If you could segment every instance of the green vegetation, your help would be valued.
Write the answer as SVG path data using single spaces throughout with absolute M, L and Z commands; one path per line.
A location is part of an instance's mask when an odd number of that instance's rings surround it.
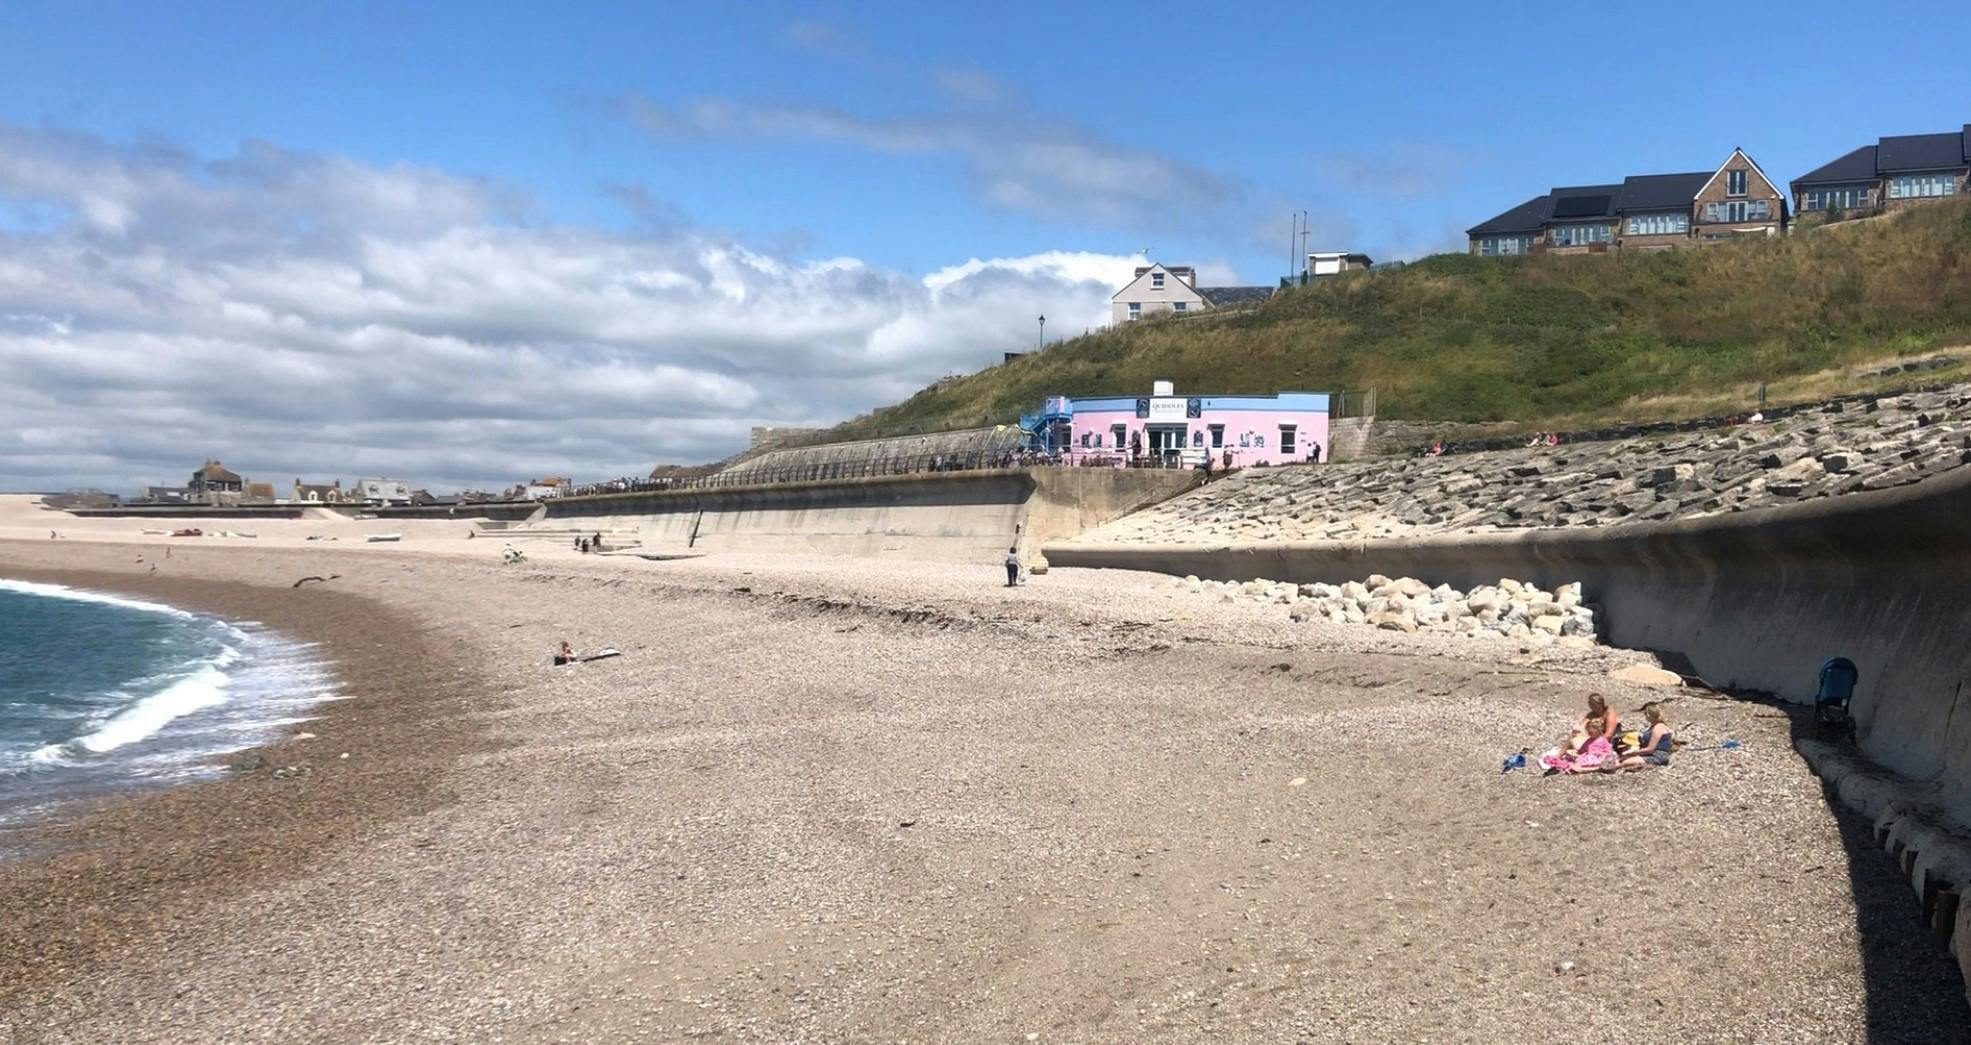
M 940 382 L 905 401 L 840 426 L 843 437 L 1010 422 L 1050 395 L 1142 394 L 1156 377 L 1173 379 L 1181 393 L 1379 389 L 1380 416 L 1425 420 L 1514 421 L 1537 427 L 1747 409 L 1760 383 L 1770 383 L 1774 401 L 1801 400 L 1890 382 L 1861 376 L 1867 364 L 1971 342 L 1971 199 L 1914 208 L 1878 219 L 1791 235 L 1667 253 L 1490 259 L 1440 254 L 1399 269 L 1350 275 L 1282 293 L 1256 309 L 1140 323 L 1062 342 L 1004 365 Z M 1954 377 L 1964 366 L 1928 374 Z

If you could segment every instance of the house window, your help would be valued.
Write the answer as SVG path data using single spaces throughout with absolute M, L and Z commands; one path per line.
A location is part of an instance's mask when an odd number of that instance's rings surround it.
M 1768 220 L 1770 213 L 1769 200 L 1735 200 L 1734 201 L 1712 202 L 1705 204 L 1704 217 L 1705 222 L 1721 222 L 1725 223 Z
M 1551 226 L 1548 233 L 1550 244 L 1556 246 L 1571 246 L 1608 242 L 1611 237 L 1611 227 L 1604 223 L 1580 223 Z
M 1290 456 L 1295 453 L 1296 425 L 1279 425 L 1279 449 L 1282 454 Z
M 1871 187 L 1864 185 L 1826 187 L 1807 190 L 1801 193 L 1800 201 L 1802 210 L 1824 210 L 1837 207 L 1845 210 L 1867 208 L 1870 204 Z
M 1153 289 L 1163 289 L 1165 277 L 1163 272 L 1152 273 L 1152 285 Z
M 1745 196 L 1748 191 L 1748 172 L 1743 169 L 1726 171 L 1727 185 L 1727 195 L 1735 197 Z
M 1681 213 L 1668 213 L 1666 214 L 1648 214 L 1631 216 L 1627 220 L 1627 234 L 1636 236 L 1645 235 L 1677 235 L 1688 234 L 1689 215 Z
M 1172 302 L 1172 308 L 1174 312 L 1185 312 L 1187 309 L 1187 303 L 1182 301 Z
M 1225 426 L 1221 424 L 1214 424 L 1207 426 L 1210 433 L 1210 444 L 1213 449 L 1222 449 L 1225 445 Z
M 1140 319 L 1141 313 L 1141 302 L 1130 302 L 1128 305 L 1128 319 L 1132 321 Z
M 1112 445 L 1119 449 L 1125 446 L 1127 428 L 1125 424 L 1118 423 L 1111 426 Z
M 1893 199 L 1926 198 L 1948 196 L 1956 193 L 1956 175 L 1950 172 L 1894 176 L 1890 179 L 1888 197 Z
M 1479 238 L 1479 255 L 1484 256 L 1511 256 L 1530 254 L 1533 238 L 1529 235 L 1509 235 L 1507 236 L 1490 236 Z

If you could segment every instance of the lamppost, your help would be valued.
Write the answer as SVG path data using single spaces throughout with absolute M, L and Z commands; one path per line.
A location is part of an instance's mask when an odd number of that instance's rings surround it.
M 1038 317 L 1039 329 L 1039 336 L 1036 348 L 1038 350 L 1044 346 L 1044 333 L 1045 317 L 1044 314 Z

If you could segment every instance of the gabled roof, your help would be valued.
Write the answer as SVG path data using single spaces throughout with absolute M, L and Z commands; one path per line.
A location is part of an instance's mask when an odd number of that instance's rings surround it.
M 1111 297 L 1111 302 L 1121 300 L 1127 291 L 1153 272 L 1162 272 L 1174 276 L 1177 285 L 1194 293 L 1200 292 L 1194 285 L 1195 275 L 1193 268 L 1189 266 L 1166 266 L 1161 263 L 1152 263 L 1151 265 L 1135 267 L 1133 278 Z
M 1871 180 L 1877 176 L 1877 146 L 1867 145 L 1856 149 L 1829 163 L 1795 179 L 1792 184 L 1796 185 Z
M 1215 307 L 1223 307 L 1233 305 L 1258 303 L 1267 299 L 1275 292 L 1275 288 L 1267 286 L 1243 286 L 1239 287 L 1218 287 L 1196 288 L 1202 297 Z
M 1616 204 L 1619 212 L 1677 209 L 1688 209 L 1698 193 L 1713 176 L 1710 172 L 1686 173 L 1634 176 L 1624 179 Z
M 1468 236 L 1482 236 L 1539 231 L 1547 213 L 1551 195 L 1545 194 L 1533 198 L 1467 230 Z
M 1876 157 L 1877 169 L 1883 173 L 1928 170 L 1965 166 L 1965 136 L 1960 132 L 1952 133 L 1884 137 L 1879 140 Z

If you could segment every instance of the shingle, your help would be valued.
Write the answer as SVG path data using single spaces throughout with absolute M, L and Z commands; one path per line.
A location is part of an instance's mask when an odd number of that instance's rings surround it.
M 1482 236 L 1539 231 L 1548 211 L 1552 197 L 1550 193 L 1535 197 L 1467 230 L 1468 236 Z
M 1875 166 L 1882 172 L 1933 170 L 1961 166 L 1965 163 L 1963 134 L 1959 133 L 1946 133 L 1887 137 L 1880 138 Z
M 1877 146 L 1869 145 L 1854 150 L 1827 164 L 1793 180 L 1792 185 L 1869 181 L 1878 176 L 1877 163 Z
M 1654 210 L 1689 209 L 1697 194 L 1712 177 L 1710 172 L 1685 173 L 1637 176 L 1626 177 L 1616 202 L 1617 210 L 1622 213 Z
M 1267 286 L 1244 286 L 1240 287 L 1216 287 L 1198 288 L 1198 293 L 1215 307 L 1224 307 L 1229 305 L 1258 303 L 1265 300 L 1273 294 L 1276 288 Z

